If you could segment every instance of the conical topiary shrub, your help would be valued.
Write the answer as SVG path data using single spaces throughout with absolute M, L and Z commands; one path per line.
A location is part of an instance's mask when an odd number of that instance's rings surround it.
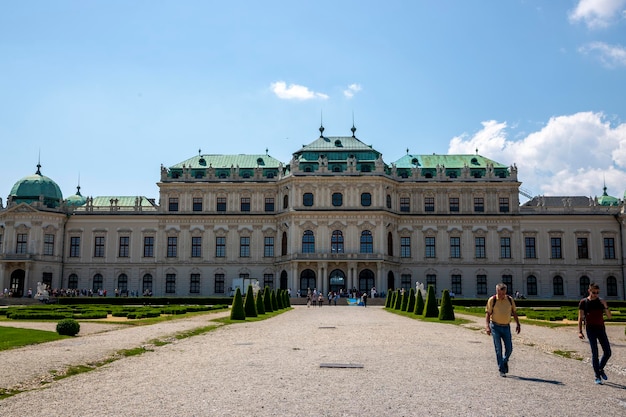
M 422 292 L 418 290 L 417 293 L 414 311 L 413 311 L 415 315 L 423 315 L 424 307 L 424 300 L 422 296 Z
M 408 301 L 406 308 L 404 311 L 411 313 L 413 312 L 415 305 L 415 292 L 413 288 L 410 288 L 409 292 Z
M 284 308 L 283 304 L 282 291 L 281 289 L 277 289 L 275 292 L 277 308 L 278 310 L 282 310 Z
M 244 308 L 242 295 L 239 287 L 237 287 L 235 295 L 233 299 L 230 318 L 232 320 L 245 320 L 246 317 Z
M 403 297 L 400 290 L 397 290 L 396 293 L 396 297 L 394 307 L 395 310 L 399 310 L 401 309 L 402 299 Z
M 435 294 L 434 286 L 429 284 L 425 306 L 423 316 L 426 317 L 433 317 L 437 318 L 439 315 L 439 311 L 437 301 Z
M 279 309 L 277 301 L 276 292 L 277 291 L 273 290 L 271 292 L 271 300 L 273 311 L 278 311 Z
M 443 293 L 439 315 L 439 320 L 455 320 L 454 310 L 449 293 L 449 292 L 446 288 Z
M 400 309 L 402 311 L 406 311 L 408 305 L 409 293 L 406 289 L 402 295 L 402 301 Z
M 263 293 L 264 292 L 260 291 L 257 293 L 256 300 L 256 306 L 258 315 L 260 315 L 265 314 L 264 301 Z
M 269 313 L 274 311 L 271 300 L 271 291 L 269 287 L 270 286 L 266 286 L 263 292 L 264 306 L 265 313 Z
M 244 305 L 245 316 L 248 317 L 256 317 L 258 316 L 254 298 L 253 289 L 252 285 L 249 285 L 246 293 Z

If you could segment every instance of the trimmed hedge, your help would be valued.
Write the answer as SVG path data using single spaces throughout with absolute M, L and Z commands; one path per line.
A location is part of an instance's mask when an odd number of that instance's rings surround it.
M 61 320 L 57 323 L 56 330 L 59 335 L 74 336 L 79 333 L 80 329 L 80 324 L 74 319 L 68 318 Z

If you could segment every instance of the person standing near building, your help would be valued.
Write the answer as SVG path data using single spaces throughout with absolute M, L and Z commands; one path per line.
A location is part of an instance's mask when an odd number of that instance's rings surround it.
M 607 302 L 599 297 L 599 285 L 594 282 L 589 285 L 587 297 L 582 299 L 579 304 L 578 325 L 578 335 L 581 340 L 584 339 L 582 328 L 584 322 L 587 336 L 591 348 L 592 358 L 592 365 L 595 372 L 595 384 L 603 384 L 602 380 L 608 380 L 604 368 L 611 355 L 611 347 L 607 335 L 604 320 L 604 313 L 609 320 L 611 317 L 611 312 L 608 308 Z M 599 359 L 598 341 L 603 349 L 603 357 Z
M 510 327 L 511 315 L 516 323 L 516 333 L 519 334 L 521 329 L 515 303 L 512 297 L 507 294 L 507 286 L 503 283 L 496 284 L 496 294 L 489 298 L 486 307 L 486 333 L 492 336 L 494 344 L 495 350 L 500 376 L 505 377 L 509 370 L 508 363 L 513 349 L 512 342 L 512 337 Z M 504 355 L 503 352 L 503 343 L 504 345 Z

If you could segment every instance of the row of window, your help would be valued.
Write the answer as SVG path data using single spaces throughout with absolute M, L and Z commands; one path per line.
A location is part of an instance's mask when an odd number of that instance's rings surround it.
M 485 202 L 483 197 L 474 197 L 474 213 L 485 213 Z M 459 197 L 449 197 L 449 212 L 456 213 L 460 211 L 460 201 Z M 314 207 L 314 193 L 307 192 L 302 195 L 302 205 L 305 207 Z M 216 212 L 227 212 L 227 197 L 216 197 Z M 435 212 L 435 197 L 424 197 L 424 212 Z M 499 212 L 504 213 L 508 213 L 510 209 L 509 197 L 499 197 Z M 331 197 L 331 202 L 334 207 L 342 207 L 344 203 L 343 200 L 343 194 L 339 192 L 334 192 Z M 239 210 L 242 212 L 251 212 L 251 199 L 248 197 L 241 197 Z M 203 212 L 203 197 L 193 197 L 192 202 L 192 211 L 197 212 Z M 401 197 L 399 201 L 400 205 L 400 212 L 411 212 L 410 197 Z M 179 197 L 170 197 L 168 201 L 168 211 L 173 212 L 179 212 Z M 360 195 L 360 203 L 362 207 L 369 207 L 372 203 L 372 197 L 371 193 L 365 192 Z M 274 212 L 275 208 L 275 201 L 273 197 L 265 197 L 264 212 Z M 386 200 L 386 205 L 388 209 L 392 209 L 392 199 L 391 195 L 387 195 Z M 284 196 L 283 201 L 283 209 L 288 209 L 288 196 Z
M 463 295 L 463 279 L 461 274 L 452 274 L 451 281 L 449 290 L 456 295 Z M 477 275 L 475 281 L 477 295 L 487 295 L 490 291 L 487 285 L 487 275 Z M 525 294 L 529 296 L 538 296 L 538 284 L 537 279 L 533 274 L 526 278 L 526 290 Z M 564 278 L 558 275 L 553 277 L 552 282 L 552 294 L 555 296 L 564 296 Z M 607 296 L 618 296 L 617 278 L 613 276 L 608 276 L 606 283 L 606 292 Z M 579 294 L 582 298 L 587 295 L 590 282 L 590 278 L 586 276 L 582 276 L 579 280 Z M 501 275 L 501 282 L 507 285 L 507 292 L 512 293 L 514 289 L 513 286 L 513 275 Z M 407 289 L 411 288 L 411 274 L 401 274 L 401 288 Z M 437 277 L 433 274 L 427 274 L 425 288 L 432 285 L 437 292 Z
M 370 230 L 361 231 L 359 253 L 373 253 L 373 236 Z M 344 238 L 342 230 L 334 230 L 331 235 L 331 253 L 344 253 Z M 305 230 L 302 237 L 302 253 L 316 253 L 314 231 Z M 537 259 L 537 243 L 535 237 L 524 237 L 524 256 L 528 259 Z M 562 237 L 550 237 L 550 259 L 562 259 Z M 427 235 L 424 239 L 424 258 L 436 258 L 436 237 Z M 479 236 L 474 238 L 475 246 L 474 256 L 478 259 L 487 258 L 486 237 Z M 616 259 L 615 244 L 615 239 L 611 237 L 604 237 L 603 241 L 604 259 Z M 589 259 L 589 245 L 588 238 L 580 237 L 576 239 L 578 259 Z M 449 250 L 450 258 L 461 258 L 461 237 L 453 236 L 449 238 Z M 118 257 L 130 257 L 130 236 L 119 236 Z M 144 236 L 143 257 L 155 257 L 155 236 Z M 508 259 L 512 258 L 510 237 L 500 237 L 500 258 Z M 400 257 L 407 258 L 412 257 L 411 242 L 411 237 L 400 237 Z M 178 236 L 168 236 L 166 257 L 178 257 Z M 191 241 L 191 257 L 202 257 L 202 236 L 192 236 Z M 105 257 L 105 236 L 96 236 L 94 242 L 94 257 Z M 226 257 L 226 237 L 219 237 L 215 237 L 215 257 Z M 70 239 L 70 246 L 69 257 L 80 257 L 80 237 L 73 235 Z M 274 257 L 274 236 L 264 236 L 264 257 Z M 240 257 L 250 257 L 250 237 L 243 235 L 240 239 Z M 53 249 L 54 235 L 48 235 L 51 239 L 43 245 L 52 253 Z M 391 233 L 388 237 L 388 254 L 393 257 L 393 246 Z M 283 252 L 286 252 L 286 235 L 284 235 Z M 18 247 L 22 248 L 22 240 L 18 239 Z
M 201 291 L 201 274 L 197 273 L 192 273 L 189 277 L 189 293 L 198 295 Z M 129 286 L 129 280 L 127 274 L 122 273 L 117 278 L 115 287 L 120 294 L 128 294 L 131 289 Z M 165 276 L 165 294 L 176 294 L 177 274 L 168 272 Z M 144 274 L 141 281 L 141 294 L 152 294 L 153 290 L 153 276 L 150 274 Z M 225 293 L 225 274 L 218 273 L 214 275 L 214 293 L 219 294 Z M 98 273 L 92 277 L 92 286 L 91 290 L 96 294 L 104 288 L 104 278 L 102 274 Z M 79 278 L 77 274 L 70 274 L 68 278 L 68 289 L 78 289 L 79 285 Z M 274 274 L 263 274 L 263 289 L 267 286 L 272 290 L 274 287 Z M 239 277 L 245 279 L 250 279 L 249 274 L 240 274 Z

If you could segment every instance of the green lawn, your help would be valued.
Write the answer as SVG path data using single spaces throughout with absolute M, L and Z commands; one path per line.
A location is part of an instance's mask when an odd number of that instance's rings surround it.
M 61 336 L 55 332 L 8 327 L 0 326 L 0 351 L 23 346 L 47 342 L 65 338 L 68 336 Z

